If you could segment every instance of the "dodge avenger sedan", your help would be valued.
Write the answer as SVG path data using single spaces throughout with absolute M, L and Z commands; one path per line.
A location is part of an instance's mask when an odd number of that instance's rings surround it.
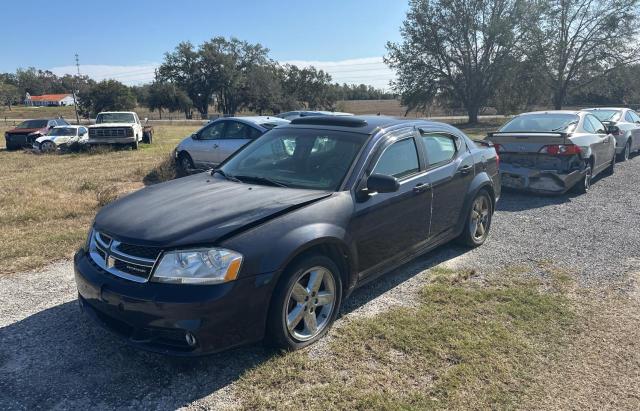
M 476 144 L 453 126 L 419 120 L 399 120 L 382 117 L 324 117 L 303 117 L 267 132 L 234 154 L 217 169 L 142 189 L 104 207 L 97 215 L 84 247 L 75 254 L 75 275 L 81 308 L 98 322 L 140 348 L 175 355 L 200 355 L 263 339 L 284 349 L 298 349 L 314 342 L 326 333 L 338 314 L 341 303 L 356 287 L 439 245 L 454 239 L 472 247 L 481 245 L 487 239 L 496 202 L 500 193 L 497 152 L 488 144 Z

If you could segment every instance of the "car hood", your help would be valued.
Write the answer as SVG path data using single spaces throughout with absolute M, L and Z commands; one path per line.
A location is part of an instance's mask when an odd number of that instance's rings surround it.
M 44 141 L 49 140 L 54 142 L 58 144 L 64 143 L 74 138 L 74 136 L 54 136 L 46 135 L 48 136 L 43 136 L 39 137 L 35 140 L 37 143 L 41 143 Z
M 129 195 L 106 206 L 97 214 L 94 226 L 96 230 L 107 233 L 121 241 L 160 247 L 176 247 L 186 245 L 211 244 L 281 215 L 330 196 L 332 192 L 294 189 L 237 183 L 224 180 L 218 176 L 213 177 L 208 173 L 201 173 L 196 175 L 148 187 Z
M 13 128 L 15 129 L 8 130 L 7 133 L 12 134 L 25 135 L 44 130 L 45 129 L 39 128 L 35 128 L 21 129 Z
M 135 125 L 135 123 L 102 123 L 98 124 L 90 125 L 89 128 L 109 127 L 124 127 L 128 126 L 131 127 Z

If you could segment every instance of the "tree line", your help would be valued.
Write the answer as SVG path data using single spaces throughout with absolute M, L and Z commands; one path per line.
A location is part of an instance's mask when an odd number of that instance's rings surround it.
M 639 25 L 638 0 L 411 0 L 406 18 L 401 28 L 402 41 L 387 44 L 388 54 L 384 60 L 398 73 L 393 85 L 408 110 L 425 110 L 434 105 L 465 107 L 471 123 L 476 123 L 483 107 L 492 106 L 504 113 L 523 110 L 534 105 L 552 106 L 558 110 L 565 105 L 587 103 L 622 104 L 639 103 L 640 56 L 637 38 Z
M 20 102 L 27 92 L 33 95 L 77 92 L 80 112 L 84 116 L 94 116 L 97 112 L 105 110 L 129 110 L 141 105 L 159 113 L 180 111 L 190 120 L 196 112 L 201 118 L 208 118 L 210 107 L 226 115 L 233 115 L 244 110 L 263 114 L 302 109 L 317 110 L 335 110 L 337 100 L 394 99 L 395 95 L 364 84 L 356 85 L 333 83 L 330 74 L 314 67 L 300 67 L 288 64 L 282 65 L 271 59 L 268 54 L 269 50 L 258 44 L 253 44 L 233 38 L 216 37 L 197 46 L 187 42 L 181 43 L 172 51 L 165 54 L 163 63 L 159 66 L 151 83 L 137 86 L 127 86 L 116 80 L 111 79 L 97 82 L 86 76 L 57 76 L 50 71 L 32 68 L 19 69 L 14 73 L 0 74 L 0 103 L 10 106 Z

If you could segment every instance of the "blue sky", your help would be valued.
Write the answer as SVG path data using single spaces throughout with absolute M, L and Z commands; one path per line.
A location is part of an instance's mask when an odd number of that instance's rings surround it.
M 68 0 L 51 2 L 26 0 L 22 2 L 9 2 L 3 5 L 3 22 L 0 26 L 0 38 L 4 39 L 1 46 L 0 72 L 11 72 L 20 66 L 50 69 L 59 74 L 72 71 L 75 52 L 80 56 L 81 71 L 97 79 L 113 77 L 130 85 L 146 81 L 153 77 L 153 70 L 162 60 L 164 53 L 171 50 L 182 40 L 197 44 L 218 35 L 260 43 L 271 50 L 270 56 L 281 62 L 294 62 L 301 65 L 313 64 L 330 72 L 336 82 L 365 82 L 383 88 L 394 75 L 381 61 L 387 40 L 398 41 L 400 27 L 408 6 L 408 0 L 325 0 L 321 2 L 295 1 L 218 1 L 174 0 L 170 2 L 109 0 L 100 2 Z

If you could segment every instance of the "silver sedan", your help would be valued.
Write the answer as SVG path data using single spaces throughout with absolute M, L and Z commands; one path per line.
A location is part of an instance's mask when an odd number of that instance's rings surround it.
M 588 192 L 593 177 L 603 172 L 612 174 L 615 166 L 615 139 L 608 128 L 593 114 L 583 111 L 549 111 L 528 113 L 516 116 L 497 132 L 489 134 L 488 140 L 493 142 L 500 157 L 500 170 L 503 186 L 518 189 L 542 193 L 561 194 L 574 187 L 580 192 Z

